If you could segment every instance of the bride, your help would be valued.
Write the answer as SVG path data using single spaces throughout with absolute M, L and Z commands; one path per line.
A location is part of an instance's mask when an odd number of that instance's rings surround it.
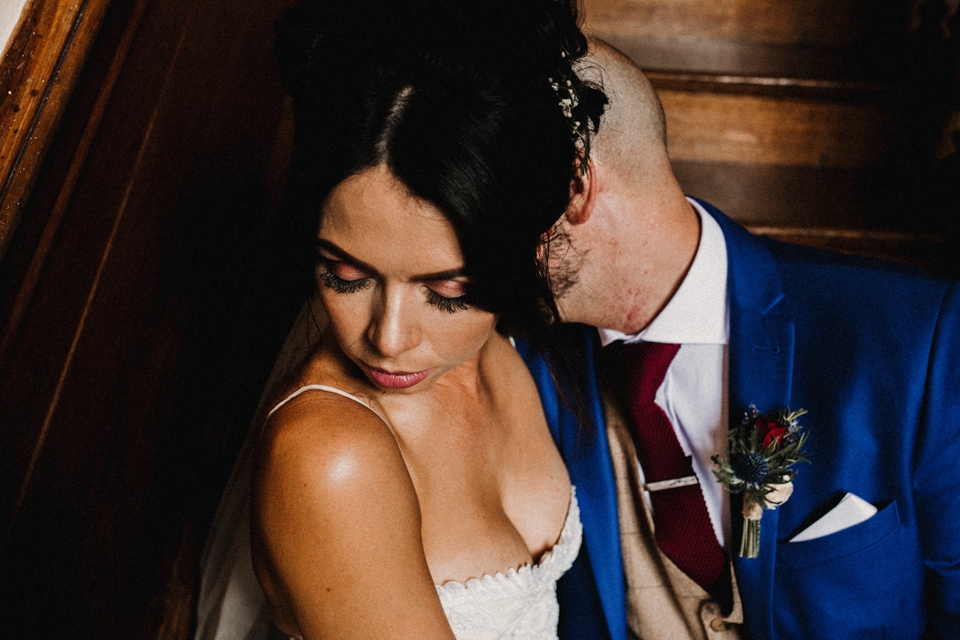
M 310 232 L 288 246 L 293 255 L 309 255 L 327 325 L 313 350 L 278 387 L 252 444 L 249 532 L 230 553 L 229 536 L 214 528 L 201 597 L 199 637 L 214 637 L 218 620 L 236 615 L 255 620 L 257 603 L 243 600 L 221 563 L 243 562 L 247 539 L 253 566 L 275 628 L 298 638 L 556 638 L 556 582 L 578 554 L 581 534 L 575 491 L 550 435 L 535 386 L 509 335 L 523 335 L 549 350 L 546 335 L 557 313 L 540 259 L 542 240 L 565 209 L 573 173 L 587 157 L 587 121 L 597 122 L 605 100 L 601 92 L 582 83 L 569 65 L 587 50 L 572 3 L 556 0 L 484 2 L 308 3 L 287 11 L 278 22 L 278 57 L 285 85 L 293 97 L 297 125 L 291 190 L 299 227 Z

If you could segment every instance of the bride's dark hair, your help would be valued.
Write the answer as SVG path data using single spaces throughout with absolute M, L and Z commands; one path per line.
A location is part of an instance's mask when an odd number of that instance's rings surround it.
M 554 225 L 567 207 L 570 183 L 592 126 L 595 130 L 607 99 L 600 90 L 581 82 L 570 65 L 586 53 L 586 41 L 579 27 L 576 0 L 433 0 L 353 1 L 307 0 L 278 17 L 276 51 L 281 77 L 294 102 L 295 123 L 294 154 L 285 212 L 294 222 L 304 260 L 315 261 L 314 240 L 323 201 L 332 189 L 349 176 L 383 163 L 418 198 L 428 201 L 444 213 L 458 235 L 470 281 L 468 295 L 472 304 L 500 315 L 506 329 L 538 338 L 558 316 L 545 267 L 537 257 L 542 235 Z M 577 98 L 566 109 L 559 103 L 572 93 Z

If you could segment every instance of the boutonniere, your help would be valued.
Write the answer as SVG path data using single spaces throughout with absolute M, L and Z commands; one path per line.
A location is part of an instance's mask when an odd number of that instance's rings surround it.
M 720 467 L 712 472 L 729 492 L 735 494 L 742 493 L 744 525 L 739 555 L 746 558 L 756 558 L 759 551 L 760 520 L 764 509 L 774 509 L 785 502 L 793 492 L 793 480 L 797 474 L 791 467 L 798 462 L 807 460 L 803 448 L 807 435 L 796 421 L 807 412 L 803 409 L 782 411 L 772 415 L 760 414 L 752 404 L 746 413 L 741 426 L 729 429 L 726 455 L 714 455 L 710 458 Z

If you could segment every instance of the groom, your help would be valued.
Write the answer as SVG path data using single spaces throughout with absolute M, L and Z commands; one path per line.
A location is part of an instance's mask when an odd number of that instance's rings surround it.
M 685 198 L 668 162 L 661 105 L 642 72 L 615 50 L 594 41 L 592 60 L 611 104 L 592 146 L 590 171 L 574 185 L 571 203 L 548 254 L 563 319 L 565 337 L 584 359 L 577 375 L 593 425 L 583 428 L 559 398 L 543 362 L 527 353 L 552 429 L 578 489 L 585 534 L 584 552 L 560 584 L 562 638 L 877 638 L 960 637 L 960 286 L 889 265 L 755 238 L 708 203 Z M 744 522 L 740 497 L 729 495 L 713 477 L 711 455 L 725 452 L 727 432 L 752 405 L 763 414 L 803 408 L 809 464 L 797 464 L 793 495 L 778 508 L 762 511 L 758 558 L 738 556 Z M 654 423 L 667 429 L 650 436 Z

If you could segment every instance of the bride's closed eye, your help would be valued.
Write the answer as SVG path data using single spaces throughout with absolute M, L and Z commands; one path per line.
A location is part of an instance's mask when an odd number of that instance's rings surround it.
M 463 311 L 469 308 L 465 295 L 453 298 L 446 297 L 439 294 L 427 287 L 427 295 L 429 304 L 434 306 L 449 313 L 455 313 L 459 311 Z
M 318 264 L 318 279 L 322 285 L 338 293 L 353 293 L 367 288 L 373 284 L 373 279 L 363 271 L 343 261 L 321 258 Z
M 374 285 L 374 279 L 363 270 L 345 261 L 321 257 L 318 262 L 317 276 L 321 285 L 330 289 L 337 293 L 348 294 L 355 293 Z M 424 283 L 427 303 L 439 309 L 452 314 L 469 308 L 465 292 L 465 283 L 455 280 L 440 280 Z
M 427 294 L 428 302 L 432 305 L 449 313 L 454 313 L 465 310 L 469 307 L 466 297 L 466 283 L 455 280 L 439 280 L 425 283 Z

